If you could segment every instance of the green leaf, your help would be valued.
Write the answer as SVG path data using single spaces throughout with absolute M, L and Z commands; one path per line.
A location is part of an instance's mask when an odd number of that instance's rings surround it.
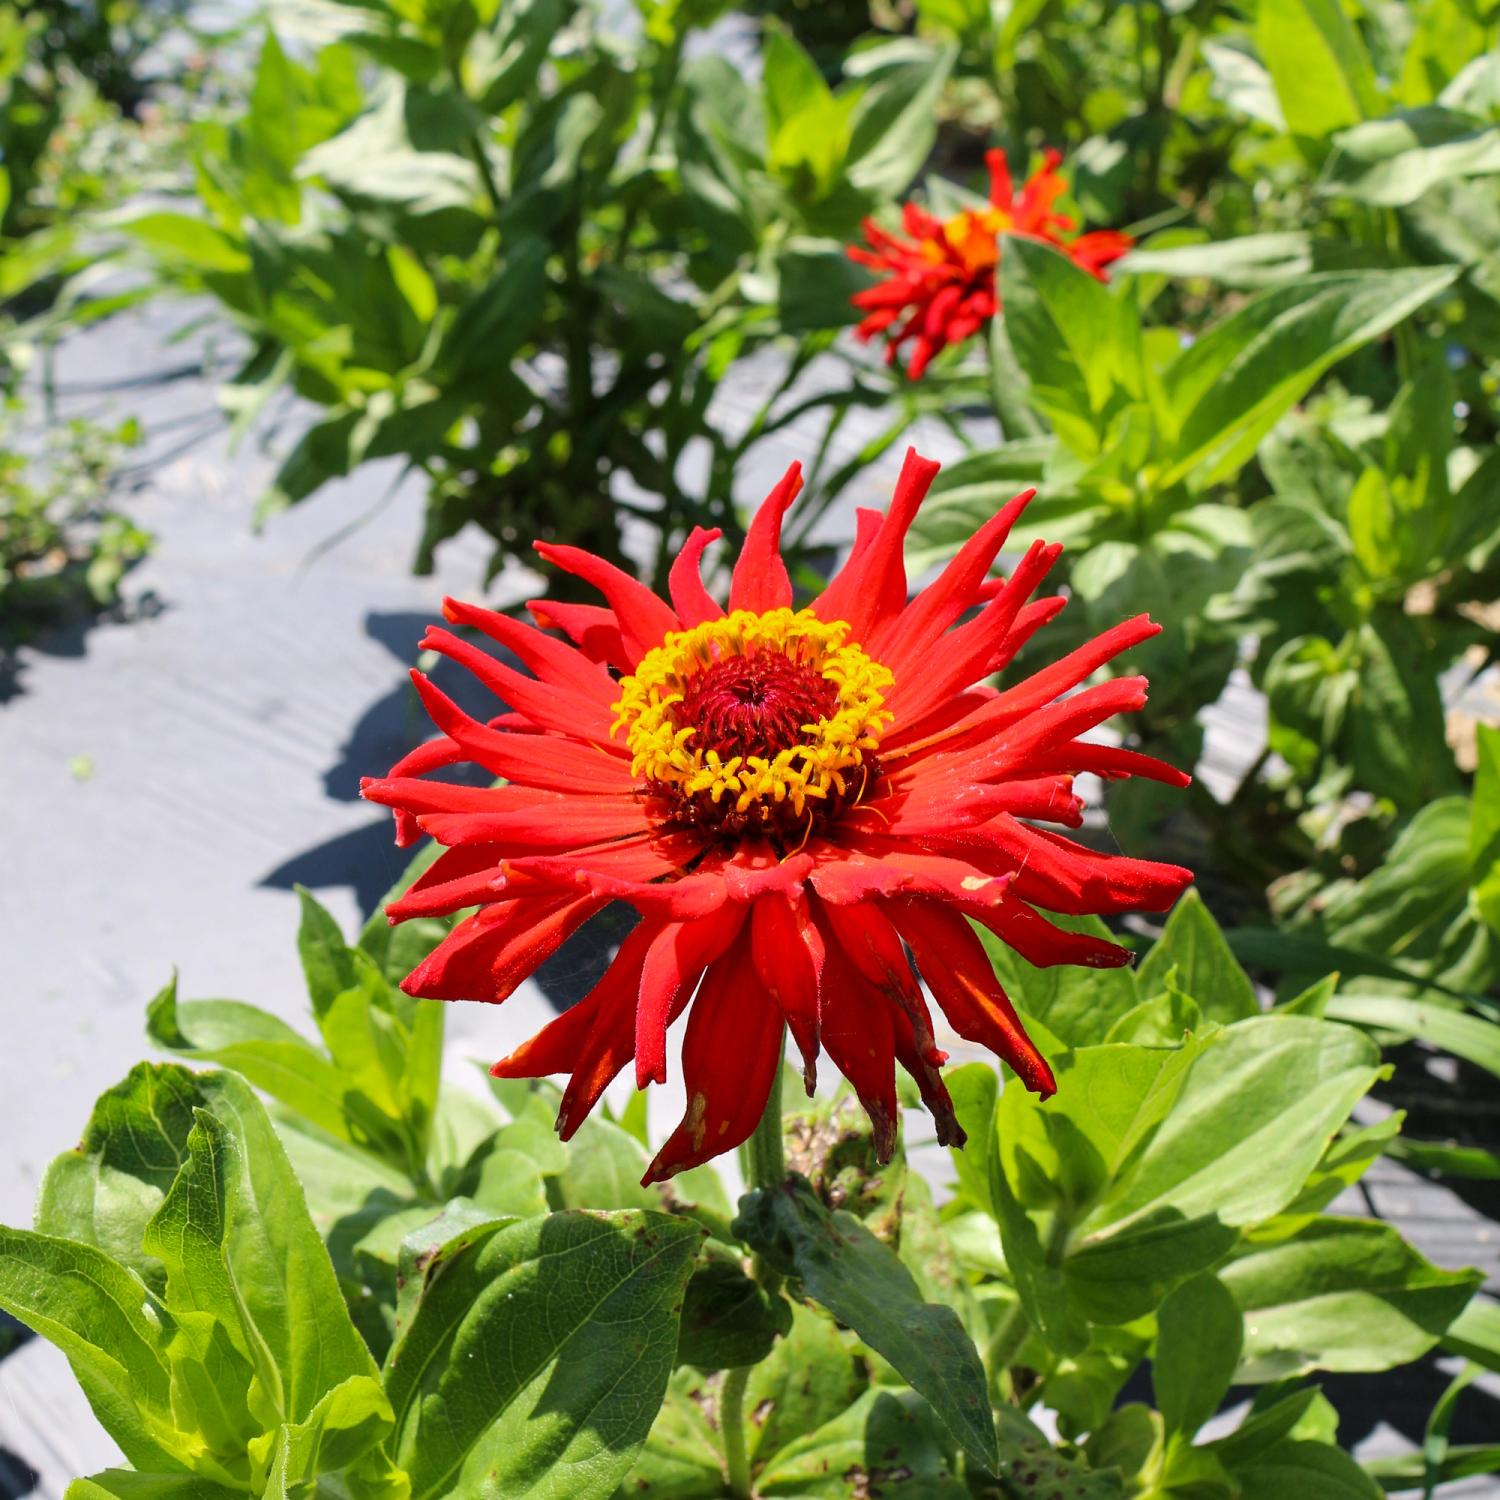
M 967 1138 L 965 1147 L 950 1150 L 950 1159 L 957 1175 L 960 1196 L 992 1216 L 995 1212 L 990 1178 L 998 1148 L 996 1113 L 999 1095 L 999 1080 L 994 1068 L 975 1061 L 947 1071 L 945 1079 L 957 1119 Z
M 1019 1198 L 1030 1206 L 1049 1207 L 1060 1201 L 1077 1220 L 1116 1184 L 1128 1178 L 1158 1131 L 1178 1106 L 1179 1095 L 1206 1051 L 1213 1052 L 1220 1039 L 1211 1036 L 1175 1049 L 1116 1044 L 1073 1049 L 1053 1059 L 1059 1091 L 1044 1101 L 1010 1085 L 1002 1092 L 997 1117 L 1001 1163 Z
M 1500 1302 L 1486 1296 L 1476 1296 L 1451 1323 L 1442 1340 L 1443 1348 L 1495 1372 L 1500 1372 Z
M 398 207 L 402 213 L 415 217 L 473 209 L 481 188 L 475 162 L 464 148 L 475 135 L 476 114 L 469 102 L 450 90 L 438 90 L 388 77 L 376 102 L 338 134 L 314 147 L 301 159 L 297 174 L 300 179 L 320 179 L 334 192 L 358 200 Z
M 555 36 L 574 12 L 573 0 L 511 0 L 499 10 L 491 27 L 480 31 L 471 43 L 466 56 L 466 89 L 483 115 L 495 117 L 529 92 L 547 58 Z
M 164 1346 L 175 1325 L 170 1314 L 134 1273 L 117 1264 L 99 1249 L 50 1236 L 0 1227 L 0 1307 L 63 1351 L 97 1419 L 134 1467 L 144 1470 L 188 1470 L 194 1435 L 179 1432 L 171 1398 L 171 1386 Z
M 546 288 L 547 244 L 538 236 L 527 234 L 517 236 L 491 278 L 461 305 L 437 355 L 433 378 L 450 384 L 483 377 L 507 366 L 530 335 L 539 317 Z
M 1500 1077 L 1500 1024 L 1448 1006 L 1418 1002 L 1401 997 L 1356 993 L 1337 995 L 1329 1001 L 1326 1012 L 1329 1018 L 1425 1041 L 1449 1051 Z
M 1299 1016 L 1261 1016 L 1238 1022 L 1218 1033 L 1193 1062 L 1169 1115 L 1145 1146 L 1133 1170 L 1101 1201 L 1088 1226 L 1118 1226 L 1173 1210 L 1189 1219 L 1212 1213 L 1229 1226 L 1253 1223 L 1279 1212 L 1296 1196 L 1336 1131 L 1379 1074 L 1379 1049 L 1353 1029 Z
M 1391 1151 L 1404 1119 L 1404 1112 L 1398 1111 L 1385 1119 L 1370 1125 L 1346 1130 L 1335 1138 L 1296 1198 L 1287 1206 L 1286 1213 L 1292 1215 L 1318 1212 L 1329 1205 L 1339 1194 L 1355 1184 L 1381 1155 Z
M 1321 1442 L 1287 1440 L 1269 1449 L 1251 1464 L 1233 1471 L 1239 1485 L 1238 1500 L 1286 1500 L 1291 1495 L 1300 1500 L 1382 1500 L 1384 1492 L 1345 1451 Z
M 329 1134 L 386 1158 L 401 1160 L 405 1157 L 397 1125 L 370 1098 L 352 1087 L 333 1061 L 279 1019 L 251 1005 L 229 1000 L 177 1001 L 175 977 L 148 1006 L 148 1037 L 157 1045 L 191 1059 L 214 1062 L 231 1069 Z
M 676 1361 L 709 1370 L 757 1364 L 767 1356 L 778 1336 L 787 1332 L 791 1325 L 791 1306 L 778 1294 L 770 1294 L 746 1273 L 738 1258 L 713 1256 L 697 1269 L 688 1282 L 682 1308 Z
M 912 1393 L 873 1389 L 824 1426 L 792 1443 L 774 1456 L 755 1482 L 757 1495 L 824 1497 L 828 1500 L 844 1500 L 852 1493 L 885 1491 L 886 1486 L 897 1486 L 899 1493 L 928 1500 L 961 1500 L 970 1492 L 955 1474 L 944 1433 L 929 1407 Z
M 1051 1349 L 1062 1355 L 1078 1355 L 1089 1345 L 1088 1323 L 1069 1294 L 1060 1263 L 1060 1249 L 1053 1249 L 1054 1233 L 1049 1233 L 1049 1243 L 1045 1248 L 1037 1226 L 1018 1199 L 1007 1174 L 997 1159 L 992 1171 L 993 1212 L 999 1228 L 1006 1269 L 1014 1285 L 1025 1316 Z M 1053 1230 L 1066 1233 L 1066 1223 L 1054 1211 Z
M 932 48 L 925 59 L 915 59 L 881 71 L 860 94 L 850 119 L 850 142 L 846 167 L 849 184 L 882 200 L 902 195 L 922 168 L 936 139 L 939 115 L 937 104 L 959 53 L 955 47 Z
M 743 1198 L 735 1232 L 785 1274 L 797 1276 L 806 1291 L 892 1365 L 932 1405 L 957 1440 L 979 1462 L 992 1471 L 997 1459 L 983 1364 L 956 1314 L 948 1307 L 923 1302 L 911 1275 L 894 1251 L 877 1239 L 851 1214 L 826 1210 L 801 1177 L 793 1177 L 782 1189 L 754 1191 Z
M 1123 1043 L 1154 1047 L 1174 1047 L 1181 1044 L 1186 1034 L 1197 1032 L 1203 1028 L 1202 1010 L 1171 977 L 1171 982 L 1152 1000 L 1144 1001 L 1118 1020 L 1105 1038 L 1106 1043 Z M 1171 969 L 1168 976 L 1175 976 L 1176 970 Z
M 267 1461 L 262 1500 L 302 1500 L 320 1476 L 354 1468 L 345 1486 L 360 1500 L 407 1500 L 407 1480 L 376 1451 L 392 1427 L 391 1408 L 377 1378 L 355 1375 L 328 1392 L 301 1423 L 281 1425 L 275 1433 Z
M 663 1206 L 660 1194 L 653 1188 L 640 1185 L 650 1159 L 638 1141 L 613 1124 L 598 1118 L 589 1118 L 573 1138 L 567 1166 L 557 1182 L 563 1205 L 578 1208 L 638 1208 L 659 1210 Z M 544 1127 L 551 1132 L 550 1119 Z
M 221 229 L 201 218 L 163 212 L 144 214 L 124 221 L 117 226 L 163 259 L 204 272 L 231 275 L 248 272 L 252 263 L 243 244 L 233 239 Z
M 1330 893 L 1320 904 L 1317 924 L 1333 947 L 1369 957 L 1368 971 L 1421 986 L 1424 980 L 1457 991 L 1485 989 L 1499 950 L 1490 931 L 1470 910 L 1472 804 L 1467 798 L 1442 797 L 1421 807 L 1395 841 L 1382 864 L 1364 879 Z M 1356 963 L 1340 957 L 1332 962 L 1346 972 L 1357 972 Z M 1320 955 L 1316 966 L 1327 966 Z
M 1340 0 L 1259 0 L 1256 10 L 1256 40 L 1258 51 L 1274 82 L 1286 128 L 1316 157 L 1324 136 L 1379 113 L 1380 101 L 1372 63 Z
M 1314 1370 L 1378 1371 L 1419 1358 L 1435 1345 L 1467 1303 L 1482 1279 L 1478 1272 L 1446 1272 L 1433 1267 L 1390 1226 L 1374 1221 L 1322 1217 L 1303 1222 L 1283 1236 L 1268 1232 L 1252 1238 L 1245 1253 L 1222 1270 L 1220 1275 L 1245 1316 L 1245 1340 L 1237 1380 L 1259 1382 L 1306 1374 Z
M 407 1314 L 387 1363 L 386 1386 L 397 1421 L 392 1455 L 411 1476 L 411 1500 L 485 1492 L 573 1500 L 604 1500 L 629 1470 L 665 1394 L 677 1343 L 677 1310 L 703 1233 L 696 1225 L 665 1216 L 640 1212 L 564 1213 L 542 1218 L 474 1226 L 424 1252 Z
M 80 1145 L 55 1159 L 44 1177 L 34 1221 L 40 1233 L 93 1245 L 140 1276 L 155 1293 L 165 1289 L 165 1273 L 159 1261 L 141 1249 L 144 1232 L 181 1166 L 199 1092 L 184 1069 L 140 1064 L 97 1100 Z
M 175 1405 L 181 1415 L 187 1407 L 193 1418 L 184 1424 L 203 1433 L 211 1449 L 226 1453 L 245 1448 L 267 1423 L 274 1423 L 284 1408 L 281 1373 L 250 1312 L 228 1251 L 230 1199 L 245 1171 L 227 1130 L 200 1107 L 186 1142 L 186 1160 L 145 1232 L 143 1248 L 162 1262 L 166 1273 L 166 1302 L 185 1328 L 167 1349 L 173 1372 Z
M 230 1073 L 191 1075 L 202 1095 L 201 1109 L 211 1114 L 234 1148 L 218 1162 L 226 1201 L 223 1253 L 247 1317 L 253 1322 L 280 1377 L 283 1415 L 292 1423 L 303 1422 L 327 1392 L 351 1376 L 375 1374 L 373 1361 L 349 1319 L 324 1243 L 309 1218 L 302 1189 L 261 1103 L 242 1080 Z
M 1283 1441 L 1301 1426 L 1320 1395 L 1318 1387 L 1304 1387 L 1258 1408 L 1252 1405 L 1235 1431 L 1204 1446 L 1227 1467 L 1236 1470 Z
M 44 1333 L 68 1351 L 103 1422 L 138 1469 L 160 1470 L 184 1459 L 182 1443 L 208 1444 L 199 1467 L 215 1480 L 242 1479 L 246 1443 L 272 1413 L 301 1422 L 330 1387 L 353 1375 L 374 1376 L 374 1365 L 347 1315 L 326 1251 L 306 1212 L 301 1189 L 261 1105 L 243 1081 L 228 1073 L 191 1074 L 177 1065 L 142 1065 L 100 1100 L 79 1153 L 43 1195 L 43 1221 L 114 1244 L 134 1238 L 133 1260 L 165 1295 L 165 1305 L 134 1275 L 85 1244 L 46 1239 L 63 1259 L 94 1256 L 74 1281 L 98 1285 L 95 1300 L 53 1299 Z M 122 1325 L 96 1298 L 122 1299 L 131 1317 Z M 167 1371 L 168 1411 L 162 1415 L 154 1366 Z M 150 1334 L 129 1332 L 138 1317 Z
M 1155 995 L 1164 986 L 1170 969 L 1177 969 L 1177 984 L 1197 1003 L 1205 1017 L 1227 1023 L 1261 1013 L 1252 985 L 1196 889 L 1191 887 L 1176 903 L 1160 937 L 1147 954 L 1136 973 L 1137 992 L 1144 996 Z
M 791 1330 L 775 1344 L 769 1356 L 751 1369 L 746 1388 L 747 1448 L 752 1459 L 762 1463 L 801 1437 L 829 1423 L 853 1403 L 868 1383 L 852 1351 L 852 1337 L 840 1331 L 829 1317 L 802 1303 L 794 1306 Z
M 1340 194 L 1381 206 L 1402 206 L 1413 202 L 1435 184 L 1454 178 L 1488 175 L 1500 172 L 1500 130 L 1469 115 L 1435 106 L 1404 111 L 1345 130 L 1333 136 L 1334 153 L 1317 188 L 1325 194 Z
M 1103 419 L 1117 388 L 1137 385 L 1140 356 L 1138 317 L 1128 303 L 1051 246 L 1011 234 L 1003 239 L 999 276 L 1007 336 L 1018 363 L 1030 382 L 1030 400 L 1052 423 L 1065 443 L 1079 453 L 1097 453 Z
M 1253 288 L 1308 274 L 1313 268 L 1311 237 L 1306 230 L 1285 230 L 1196 243 L 1160 245 L 1154 237 L 1111 267 L 1111 274 L 1161 274 L 1176 277 L 1202 277 L 1230 287 Z
M 337 997 L 359 985 L 360 979 L 353 950 L 348 948 L 337 923 L 308 889 L 298 886 L 297 891 L 301 912 L 297 945 L 314 1014 L 321 1024 Z
M 199 1476 L 181 1473 L 144 1473 L 131 1470 L 111 1469 L 72 1481 L 66 1490 L 64 1500 L 238 1500 L 246 1493 L 241 1489 L 215 1484 Z
M 1223 1282 L 1211 1274 L 1201 1274 L 1181 1284 L 1164 1301 L 1157 1313 L 1158 1333 L 1151 1369 L 1155 1396 L 1168 1431 L 1191 1437 L 1214 1414 L 1228 1389 L 1238 1364 L 1243 1334 L 1243 1316 Z
M 704 1409 L 712 1409 L 715 1394 L 699 1371 L 683 1367 L 672 1377 L 664 1403 L 643 1449 L 617 1495 L 647 1500 L 721 1500 L 725 1492 L 724 1462 L 716 1429 L 710 1423 Z
M 1341 272 L 1313 275 L 1262 292 L 1188 348 L 1165 373 L 1166 396 L 1177 425 L 1174 460 L 1157 481 L 1162 489 L 1185 479 L 1198 491 L 1235 475 L 1275 424 L 1335 362 L 1395 326 L 1452 284 L 1458 273 L 1456 267 L 1405 270 Z
M 1480 915 L 1493 931 L 1500 935 L 1500 729 L 1479 724 L 1476 739 L 1477 764 L 1472 802 L 1472 816 L 1469 847 L 1473 901 Z

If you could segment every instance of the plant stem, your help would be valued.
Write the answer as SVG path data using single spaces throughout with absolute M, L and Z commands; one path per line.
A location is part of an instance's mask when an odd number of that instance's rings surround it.
M 750 1473 L 745 1434 L 745 1396 L 748 1379 L 752 1366 L 739 1366 L 726 1370 L 720 1393 L 718 1414 L 725 1459 L 725 1474 L 729 1494 L 739 1500 L 747 1500 L 751 1495 Z
M 464 142 L 493 213 L 498 221 L 504 207 L 504 201 L 495 179 L 483 140 L 477 131 L 469 131 Z M 461 57 L 450 55 L 448 59 L 449 78 L 454 91 L 466 104 L 470 102 L 463 80 Z
M 782 1117 L 782 1070 L 779 1065 L 775 1071 L 763 1115 L 747 1145 L 747 1185 L 751 1188 L 773 1189 L 779 1187 L 786 1178 Z
M 1007 1313 L 989 1343 L 985 1353 L 985 1363 L 994 1378 L 1003 1376 L 1017 1355 L 1029 1332 L 1029 1323 L 1019 1298 Z
M 728 1493 L 737 1500 L 748 1500 L 752 1493 L 745 1433 L 745 1395 L 751 1365 L 727 1369 L 719 1395 L 718 1411 Z M 780 1187 L 786 1176 L 782 1116 L 782 1068 L 778 1062 L 760 1122 L 747 1144 L 747 1186 L 753 1189 L 773 1190 Z M 774 1296 L 781 1278 L 757 1256 L 753 1273 L 767 1292 Z M 782 1029 L 782 1049 L 785 1043 L 785 1028 Z

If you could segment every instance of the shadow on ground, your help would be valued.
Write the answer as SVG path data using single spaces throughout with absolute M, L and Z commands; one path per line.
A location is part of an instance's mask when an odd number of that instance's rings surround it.
M 26 691 L 25 677 L 31 658 L 36 656 L 77 661 L 87 656 L 89 636 L 96 630 L 108 626 L 133 626 L 159 617 L 169 607 L 150 590 L 131 602 L 100 611 L 71 610 L 59 618 L 0 618 L 0 706 Z
M 406 674 L 418 656 L 418 643 L 433 615 L 412 612 L 372 613 L 366 617 L 366 633 L 385 647 L 400 666 L 393 669 L 392 686 L 361 714 L 322 779 L 327 797 L 340 802 L 357 801 L 361 777 L 381 774 L 434 731 Z M 268 873 L 260 885 L 277 889 L 346 887 L 352 890 L 363 918 L 372 915 L 405 866 L 409 853 L 395 848 L 389 816 L 372 808 L 372 821 L 298 853 Z M 633 920 L 628 912 L 611 907 L 593 919 L 536 972 L 535 980 L 556 1009 L 562 1011 L 586 994 L 603 972 Z M 427 672 L 436 685 L 475 717 L 488 718 L 504 707 L 467 672 L 443 658 Z M 483 786 L 489 778 L 471 765 L 445 774 L 445 778 Z

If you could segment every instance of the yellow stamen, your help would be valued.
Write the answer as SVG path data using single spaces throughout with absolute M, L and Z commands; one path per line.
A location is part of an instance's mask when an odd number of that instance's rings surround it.
M 724 801 L 741 815 L 757 807 L 787 803 L 798 820 L 832 796 L 843 796 L 848 785 L 867 782 L 869 758 L 893 716 L 882 707 L 893 680 L 891 672 L 847 640 L 848 623 L 820 621 L 812 611 L 783 608 L 760 614 L 742 610 L 672 635 L 643 657 L 634 673 L 622 680 L 611 734 L 623 734 L 632 758 L 632 774 L 717 805 Z M 698 728 L 678 717 L 690 680 L 702 670 L 729 659 L 775 652 L 834 685 L 834 706 L 829 715 L 800 726 L 803 742 L 786 746 L 765 746 L 766 753 L 722 758 L 716 749 L 695 744 Z M 847 780 L 844 773 L 855 767 L 864 767 L 863 777 Z

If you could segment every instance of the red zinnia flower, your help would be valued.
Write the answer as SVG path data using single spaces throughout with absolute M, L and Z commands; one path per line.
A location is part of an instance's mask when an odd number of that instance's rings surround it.
M 911 202 L 902 207 L 907 240 L 866 219 L 862 227 L 871 249 L 854 246 L 847 251 L 852 259 L 887 275 L 888 279 L 853 296 L 853 304 L 868 313 L 855 330 L 862 341 L 885 334 L 887 363 L 895 363 L 902 344 L 913 341 L 906 368 L 910 378 L 917 379 L 940 349 L 968 338 L 994 318 L 999 306 L 996 278 L 1002 234 L 1016 234 L 1050 243 L 1095 277 L 1105 281 L 1104 267 L 1123 255 L 1133 243 L 1128 235 L 1112 229 L 1063 238 L 1076 228 L 1073 219 L 1053 211 L 1052 205 L 1066 186 L 1056 172 L 1062 158 L 1056 150 L 1046 151 L 1043 164 L 1015 193 L 1004 152 L 992 149 L 985 155 L 990 177 L 990 209 L 966 210 L 943 222 Z
M 486 724 L 470 717 L 418 672 L 412 678 L 440 733 L 362 791 L 396 810 L 400 844 L 429 833 L 448 849 L 387 913 L 391 922 L 477 907 L 403 983 L 413 996 L 500 1001 L 591 916 L 616 899 L 635 905 L 641 918 L 592 992 L 492 1069 L 503 1078 L 570 1073 L 558 1124 L 567 1139 L 632 1057 L 638 1086 L 665 1079 L 667 1027 L 692 1002 L 681 1054 L 689 1108 L 647 1173 L 655 1181 L 735 1147 L 754 1131 L 782 1057 L 784 1022 L 802 1052 L 809 1088 L 820 1044 L 855 1088 L 871 1119 L 882 1158 L 895 1144 L 897 1059 L 916 1079 L 943 1141 L 961 1144 L 926 1003 L 906 950 L 956 1032 L 999 1054 L 1032 1090 L 1050 1095 L 1054 1078 L 1024 1031 L 967 919 L 987 927 L 1034 964 L 1124 965 L 1127 950 L 1056 926 L 1034 908 L 1071 914 L 1166 910 L 1192 877 L 1175 866 L 1098 853 L 1027 820 L 1080 824 L 1075 772 L 1187 784 L 1181 772 L 1143 755 L 1082 738 L 1109 717 L 1143 705 L 1146 681 L 1126 676 L 1073 691 L 1105 663 L 1159 630 L 1145 615 L 1129 620 L 1005 691 L 985 685 L 1063 605 L 1062 598 L 1030 599 L 1062 549 L 1037 541 L 1002 584 L 986 575 L 1031 492 L 1016 497 L 965 545 L 936 582 L 908 601 L 902 541 L 939 465 L 909 452 L 888 515 L 863 511 L 850 559 L 809 607 L 797 612 L 779 546 L 782 518 L 802 483 L 795 464 L 759 510 L 733 572 L 726 614 L 700 581 L 701 555 L 720 532 L 695 530 L 670 572 L 670 605 L 613 565 L 575 548 L 537 543 L 541 556 L 599 588 L 608 607 L 533 601 L 532 616 L 574 643 L 476 606 L 446 600 L 446 619 L 485 634 L 530 670 L 529 676 L 440 627 L 420 643 L 466 666 L 510 708 Z M 426 773 L 472 761 L 504 786 L 454 786 Z

